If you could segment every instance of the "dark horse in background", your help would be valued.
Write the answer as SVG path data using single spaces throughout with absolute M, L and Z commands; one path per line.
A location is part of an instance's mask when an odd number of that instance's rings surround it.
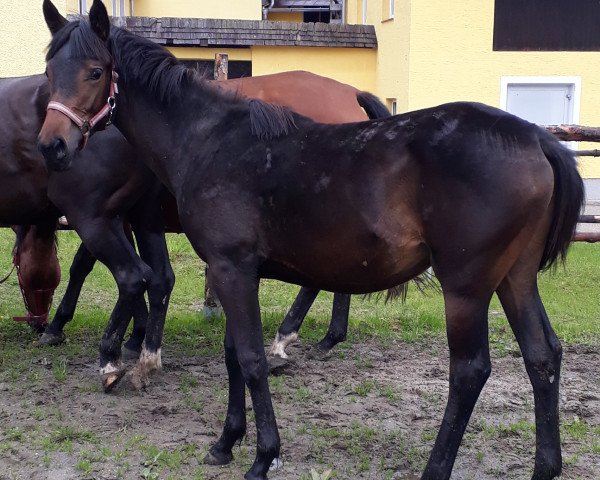
M 41 157 L 34 147 L 32 132 L 39 130 L 44 117 L 48 94 L 45 77 L 41 75 L 0 81 L 0 98 L 6 98 L 5 110 L 0 127 L 4 133 L 0 147 L 7 151 L 0 158 L 0 177 L 7 180 L 9 188 L 4 190 L 0 220 L 24 222 L 33 217 L 26 212 L 28 208 L 40 212 L 46 222 L 39 225 L 20 227 L 15 258 L 22 290 L 29 313 L 25 319 L 30 323 L 46 324 L 51 299 L 60 277 L 54 235 L 58 209 L 52 205 L 47 197 L 47 173 Z M 219 82 L 221 89 L 245 96 L 265 98 L 288 106 L 318 120 L 333 123 L 361 120 L 389 116 L 389 113 L 376 97 L 344 84 L 306 72 L 286 72 L 278 74 Z M 132 159 L 133 153 L 124 145 L 106 152 L 107 161 L 120 165 L 120 175 L 111 174 L 109 188 L 101 189 L 96 186 L 93 207 L 99 212 L 106 206 L 108 216 L 125 212 L 142 197 L 153 204 L 158 200 L 148 198 L 148 191 L 155 191 L 156 183 L 149 179 L 146 167 Z M 58 344 L 65 340 L 64 327 L 73 317 L 78 297 L 85 279 L 95 263 L 95 257 L 82 245 L 75 256 L 66 292 L 53 320 L 37 343 L 44 345 Z M 303 288 L 281 326 L 272 347 L 273 355 L 285 357 L 285 346 L 297 338 L 297 333 L 307 312 L 319 291 L 315 289 Z M 327 333 L 316 349 L 326 352 L 346 337 L 350 296 L 342 294 L 335 294 L 332 319 Z M 173 197 L 169 195 L 162 198 L 166 225 L 169 230 L 181 232 Z M 126 346 L 125 352 L 129 358 L 140 350 L 143 323 L 141 316 L 135 336 L 136 342 L 135 350 Z M 80 195 L 83 190 L 77 189 L 62 202 L 65 209 L 72 211 L 79 202 L 75 195 Z M 108 180 L 100 176 L 103 172 L 92 172 L 94 181 L 100 185 Z M 109 148 L 119 135 L 115 133 L 115 139 L 94 141 Z M 126 215 L 138 215 L 143 206 L 139 204 L 136 210 Z M 18 191 L 25 191 L 29 196 L 19 195 Z M 109 165 L 106 172 L 115 172 Z M 88 157 L 90 153 L 85 150 L 86 162 Z M 87 204 L 81 208 L 86 213 Z M 75 200 L 73 206 L 66 203 Z
M 211 266 L 211 279 L 226 313 L 225 358 L 229 380 L 228 410 L 222 435 L 206 456 L 207 463 L 224 464 L 232 460 L 232 447 L 246 432 L 245 386 L 249 387 L 257 426 L 257 455 L 245 478 L 265 480 L 271 461 L 280 454 L 280 441 L 269 390 L 258 299 L 259 278 L 274 278 L 315 288 L 350 293 L 368 293 L 403 283 L 433 266 L 444 296 L 450 358 L 448 402 L 423 478 L 449 479 L 463 434 L 477 399 L 491 372 L 488 333 L 488 307 L 496 291 L 521 349 L 534 392 L 536 425 L 535 479 L 550 479 L 560 475 L 562 466 L 558 406 L 562 349 L 546 315 L 537 287 L 537 273 L 566 255 L 583 200 L 583 185 L 573 157 L 549 132 L 503 111 L 476 103 L 452 103 L 379 120 L 338 125 L 318 124 L 278 107 L 225 95 L 185 67 L 160 46 L 111 25 L 103 3 L 95 0 L 87 20 L 67 23 L 49 1 L 44 1 L 46 20 L 53 34 L 46 60 L 53 99 L 92 116 L 105 105 L 114 68 L 121 77 L 114 122 L 176 198 L 182 226 L 197 253 Z M 38 140 L 50 168 L 65 170 L 77 164 L 75 152 L 83 137 L 80 129 L 59 111 L 49 110 Z M 160 352 L 149 350 L 147 343 L 138 363 L 143 370 L 160 366 Z
M 116 129 L 111 128 L 103 136 L 91 139 L 87 149 L 81 153 L 76 171 L 48 174 L 44 159 L 36 147 L 36 139 L 44 118 L 50 95 L 48 81 L 44 75 L 0 80 L 0 169 L 3 187 L 0 191 L 0 222 L 27 226 L 17 228 L 16 261 L 19 265 L 19 279 L 30 314 L 36 314 L 35 306 L 39 307 L 41 285 L 56 287 L 58 266 L 54 237 L 58 217 L 64 213 L 85 244 L 80 247 L 74 259 L 69 286 L 52 323 L 64 325 L 72 317 L 83 280 L 97 258 L 108 266 L 117 282 L 119 297 L 101 344 L 101 351 L 121 352 L 121 341 L 130 318 L 134 317 L 133 334 L 125 345 L 125 352 L 136 357 L 141 350 L 148 313 L 143 296 L 135 291 L 136 284 L 144 285 L 152 268 L 160 298 L 153 302 L 159 305 L 150 313 L 164 317 L 174 279 L 165 245 L 159 197 L 161 187 L 152 173 L 137 160 L 135 152 Z M 123 229 L 124 218 L 130 222 L 135 232 L 139 250 L 144 261 L 140 260 Z M 123 307 L 131 301 L 132 311 Z M 46 316 L 49 300 L 44 305 Z

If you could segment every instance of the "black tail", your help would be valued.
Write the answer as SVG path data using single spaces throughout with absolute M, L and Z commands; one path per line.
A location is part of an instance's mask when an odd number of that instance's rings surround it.
M 559 257 L 564 261 L 566 253 L 574 235 L 584 198 L 584 189 L 583 182 L 578 172 L 575 158 L 570 151 L 557 141 L 550 133 L 543 131 L 540 135 L 540 145 L 554 171 L 554 208 L 552 221 L 540 265 L 540 270 L 548 269 L 553 266 Z
M 391 116 L 390 112 L 384 104 L 380 101 L 378 97 L 368 92 L 363 91 L 357 93 L 357 100 L 359 104 L 365 111 L 370 119 L 386 118 Z

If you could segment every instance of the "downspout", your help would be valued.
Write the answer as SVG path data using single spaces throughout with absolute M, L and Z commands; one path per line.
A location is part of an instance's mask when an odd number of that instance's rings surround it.
M 130 0 L 130 16 L 134 16 L 135 15 L 134 12 L 134 0 Z
M 270 0 L 270 2 L 268 6 L 267 7 L 263 7 L 263 20 L 267 20 L 268 12 L 270 10 L 273 8 L 275 1 L 276 0 Z

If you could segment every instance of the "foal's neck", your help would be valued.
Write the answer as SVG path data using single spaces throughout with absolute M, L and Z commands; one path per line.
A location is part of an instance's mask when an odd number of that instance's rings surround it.
M 193 145 L 201 146 L 205 137 L 214 135 L 213 126 L 222 115 L 215 106 L 221 100 L 215 88 L 204 81 L 193 71 L 185 68 L 167 51 L 151 42 L 120 29 L 112 38 L 112 48 L 116 69 L 121 79 L 121 92 L 117 100 L 118 105 L 115 123 L 129 141 L 143 154 L 148 165 L 170 190 L 177 195 L 189 163 L 204 155 L 200 147 L 193 151 Z

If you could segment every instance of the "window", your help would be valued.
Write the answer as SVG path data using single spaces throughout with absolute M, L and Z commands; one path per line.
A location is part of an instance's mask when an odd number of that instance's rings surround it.
M 397 110 L 397 99 L 395 98 L 387 98 L 386 102 L 387 104 L 388 109 L 392 115 L 396 115 L 398 113 Z
M 494 18 L 493 51 L 595 51 L 600 50 L 600 28 L 598 28 L 598 18 L 600 18 L 600 3 L 596 0 L 495 0 Z
M 232 60 L 228 60 L 228 79 L 247 77 L 252 77 L 252 61 Z M 178 60 L 187 67 L 195 69 L 207 78 L 211 79 L 213 78 L 214 64 L 214 60 L 207 60 L 201 59 L 197 60 L 185 59 Z
M 125 16 L 125 0 L 111 0 L 112 11 L 109 10 L 109 14 L 113 16 Z M 79 13 L 86 16 L 89 12 L 89 8 L 91 8 L 92 0 L 79 0 Z
M 386 21 L 394 19 L 395 0 L 382 0 L 382 21 Z

